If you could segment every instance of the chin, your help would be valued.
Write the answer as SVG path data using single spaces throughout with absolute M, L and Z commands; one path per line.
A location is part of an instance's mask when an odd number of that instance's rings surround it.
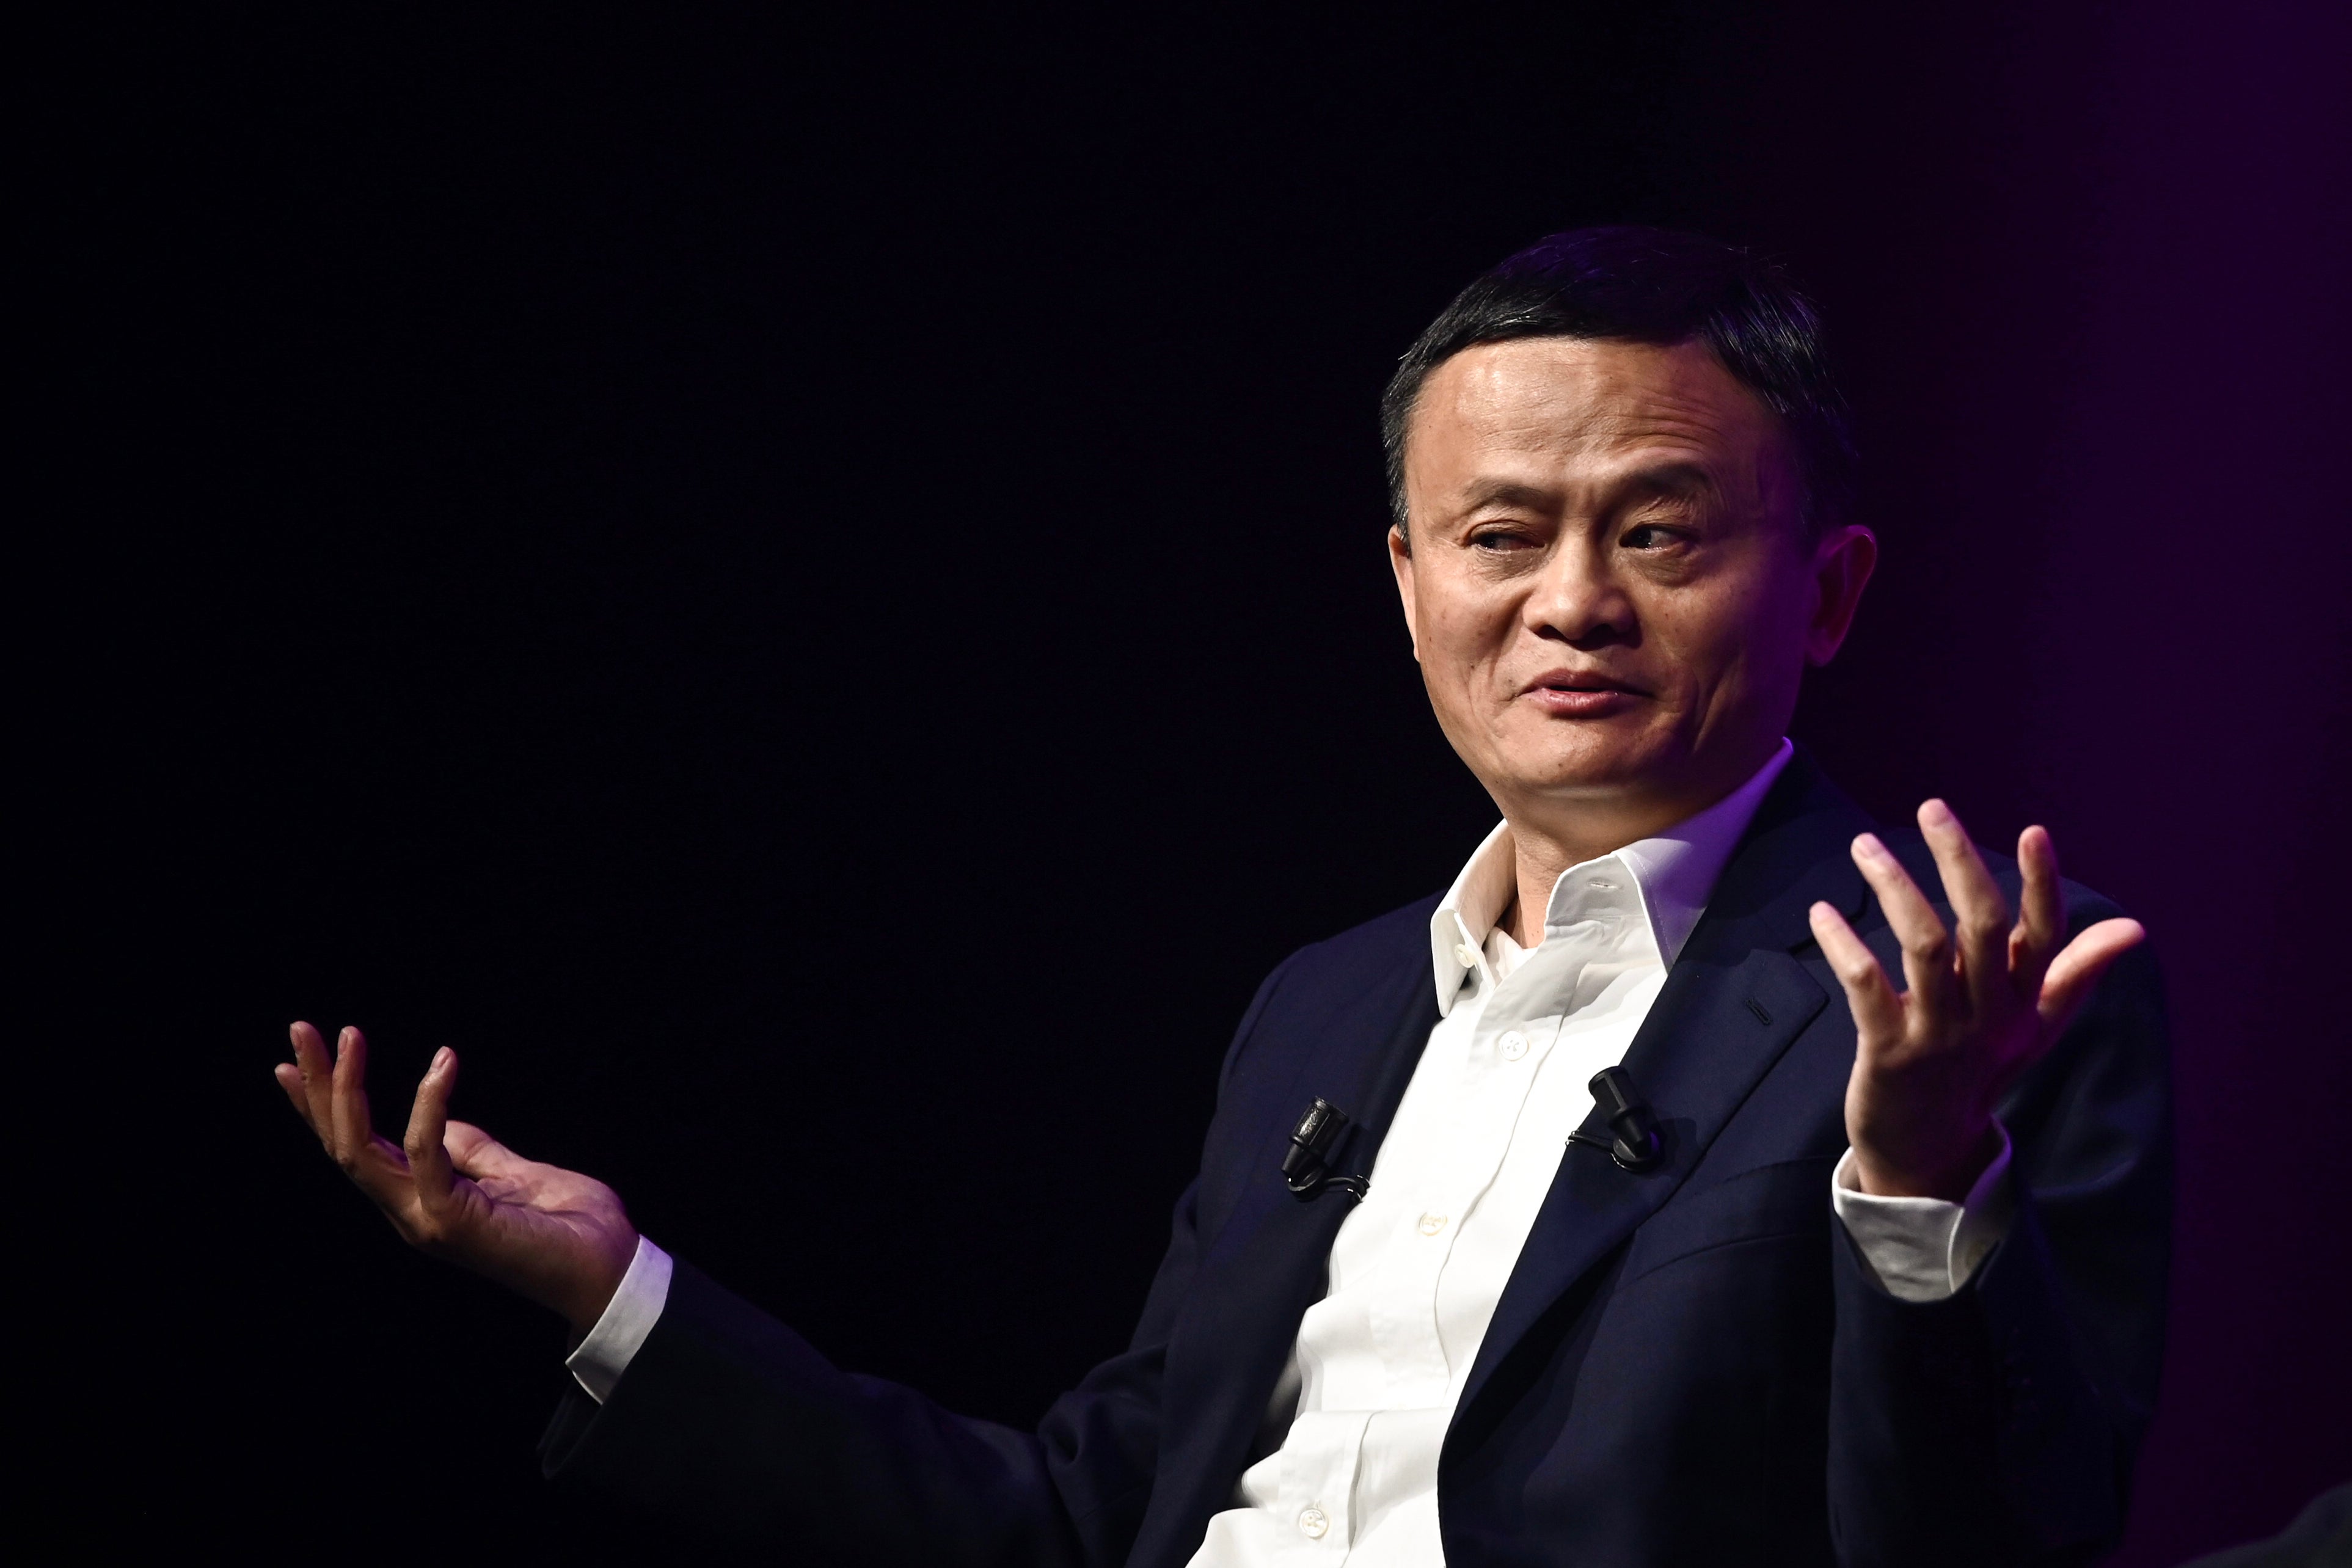
M 1580 745 L 1570 747 L 1549 747 L 1540 755 L 1503 756 L 1501 772 L 1523 788 L 1540 794 L 1565 797 L 1616 793 L 1655 781 L 1675 771 L 1674 758 L 1657 745 Z
M 1505 774 L 1551 789 L 1612 788 L 1676 770 L 1680 757 L 1672 728 L 1657 726 L 1653 714 L 1595 721 L 1546 720 L 1538 725 L 1512 726 L 1494 737 L 1494 756 Z

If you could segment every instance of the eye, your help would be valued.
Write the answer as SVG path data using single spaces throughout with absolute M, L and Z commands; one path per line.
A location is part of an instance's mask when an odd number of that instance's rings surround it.
M 1689 530 L 1658 523 L 1639 523 L 1629 528 L 1621 538 L 1620 543 L 1622 548 L 1637 550 L 1659 550 L 1689 543 Z
M 1507 528 L 1496 528 L 1474 533 L 1468 542 L 1471 549 L 1490 553 L 1508 553 L 1537 547 L 1535 541 L 1518 530 Z

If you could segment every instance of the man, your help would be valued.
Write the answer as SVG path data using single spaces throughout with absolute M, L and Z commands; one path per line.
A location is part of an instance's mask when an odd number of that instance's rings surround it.
M 1182 1564 L 2077 1563 L 2116 1536 L 2159 1359 L 2168 1219 L 2165 1031 L 2139 927 L 2057 874 L 2048 835 L 2027 829 L 2014 862 L 1985 860 L 1939 801 L 1921 808 L 1918 835 L 1884 836 L 1783 737 L 1804 671 L 1837 652 L 1874 568 L 1876 540 L 1847 514 L 1853 453 L 1811 308 L 1773 272 L 1729 247 L 1659 231 L 1604 228 L 1551 237 L 1472 285 L 1408 351 L 1383 405 L 1395 512 L 1389 553 L 1440 724 L 1504 818 L 1448 891 L 1292 956 L 1262 985 L 1224 1060 L 1217 1112 L 1133 1342 L 1025 1433 L 950 1416 L 908 1389 L 838 1373 L 790 1331 L 637 1237 L 609 1188 L 515 1155 L 446 1113 L 457 1063 L 442 1051 L 418 1090 L 404 1151 L 371 1133 L 362 1038 L 344 1030 L 334 1061 L 307 1024 L 279 1082 L 331 1152 L 410 1240 L 467 1263 L 567 1316 L 578 1385 L 545 1437 L 546 1469 L 798 1561 Z

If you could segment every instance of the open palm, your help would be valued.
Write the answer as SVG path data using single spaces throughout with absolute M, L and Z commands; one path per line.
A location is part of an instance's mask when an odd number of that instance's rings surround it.
M 593 1177 L 518 1155 L 473 1124 L 447 1120 L 457 1072 L 457 1053 L 446 1047 L 436 1053 L 417 1090 L 404 1143 L 397 1145 L 374 1132 L 365 1089 L 366 1041 L 357 1029 L 342 1030 L 331 1061 L 320 1031 L 306 1022 L 291 1026 L 294 1062 L 278 1064 L 275 1076 L 291 1103 L 335 1161 L 414 1247 L 464 1264 L 563 1315 L 581 1334 L 593 1326 L 629 1266 L 638 1239 L 616 1194 Z
M 1811 913 L 1812 931 L 1845 990 L 1856 1026 L 1857 1051 L 1845 1103 L 1847 1127 L 1863 1190 L 1884 1195 L 1960 1199 L 1998 1146 L 1993 1111 L 2019 1076 L 2054 1046 L 2111 964 L 2146 936 L 2137 921 L 2102 919 L 2068 939 L 2055 853 L 2046 829 L 2029 826 L 2020 838 L 2021 900 L 2015 914 L 1959 821 L 1942 800 L 1928 800 L 1917 818 L 1956 918 L 1948 927 L 1897 859 L 1873 833 L 1857 837 L 1852 852 L 1901 946 L 1905 985 L 1899 987 L 1832 904 L 1816 904 Z

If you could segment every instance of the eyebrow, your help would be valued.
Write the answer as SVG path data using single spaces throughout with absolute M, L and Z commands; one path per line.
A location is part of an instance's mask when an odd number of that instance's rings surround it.
M 1702 465 L 1685 461 L 1675 461 L 1643 467 L 1621 477 L 1613 487 L 1621 491 L 1678 497 L 1712 497 L 1719 488 L 1715 474 Z
M 1558 493 L 1550 488 L 1516 481 L 1495 479 L 1474 484 L 1464 498 L 1463 510 L 1470 511 L 1498 505 L 1549 510 L 1558 503 Z
M 1637 468 L 1611 481 L 1610 488 L 1621 496 L 1713 497 L 1719 489 L 1715 475 L 1703 465 L 1686 461 L 1669 461 Z M 1464 497 L 1463 511 L 1469 512 L 1494 506 L 1519 507 L 1546 511 L 1559 505 L 1559 492 L 1551 487 L 1505 479 L 1490 479 L 1473 485 Z

